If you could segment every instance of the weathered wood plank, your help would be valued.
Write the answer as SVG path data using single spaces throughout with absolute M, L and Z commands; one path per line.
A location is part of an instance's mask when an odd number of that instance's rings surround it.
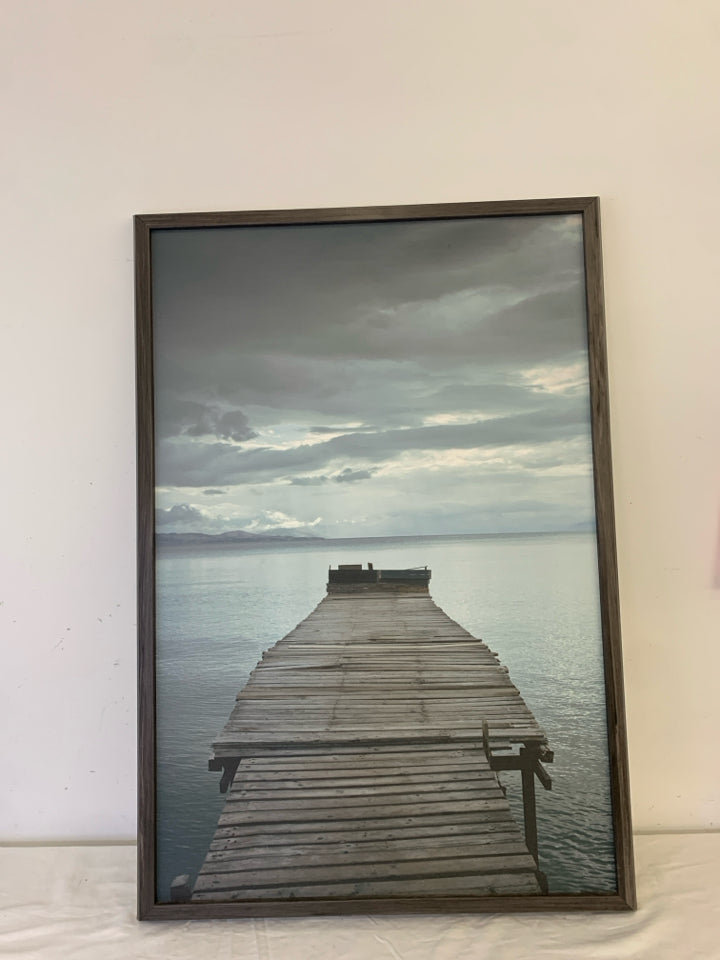
M 380 843 L 391 840 L 395 844 L 427 847 L 446 844 L 450 841 L 454 842 L 460 838 L 471 838 L 477 842 L 522 838 L 519 828 L 509 815 L 501 816 L 495 812 L 496 820 L 490 820 L 488 813 L 480 820 L 472 815 L 454 817 L 455 823 L 436 818 L 413 818 L 411 823 L 402 820 L 400 826 L 358 829 L 342 829 L 341 825 L 330 825 L 331 829 L 319 832 L 316 824 L 315 830 L 302 831 L 296 824 L 290 846 L 286 828 L 269 828 L 264 834 L 261 827 L 252 830 L 241 827 L 222 828 L 222 837 L 218 829 L 210 847 L 210 851 L 269 849 L 280 846 L 285 850 L 314 849 L 325 846 L 328 850 L 350 846 L 361 848 L 367 844 Z
M 218 820 L 221 826 L 237 824 L 282 822 L 289 825 L 298 822 L 306 822 L 314 818 L 323 820 L 327 823 L 338 821 L 344 822 L 366 820 L 374 817 L 380 819 L 389 817 L 404 818 L 426 814 L 449 816 L 455 813 L 474 813 L 479 814 L 489 811 L 503 810 L 507 803 L 505 799 L 474 800 L 442 798 L 432 801 L 393 804 L 389 803 L 373 805 L 366 799 L 361 805 L 332 803 L 326 805 L 318 801 L 304 805 L 279 801 L 275 803 L 248 802 L 241 810 L 228 809 L 227 803 Z
M 322 786 L 328 780 L 334 788 L 349 787 L 363 787 L 370 783 L 382 788 L 398 786 L 406 789 L 413 785 L 424 785 L 430 788 L 441 787 L 449 783 L 466 782 L 478 785 L 495 782 L 495 774 L 489 770 L 479 772 L 471 764 L 464 771 L 449 767 L 430 770 L 423 768 L 420 773 L 417 766 L 409 766 L 403 769 L 386 768 L 389 772 L 384 772 L 370 766 L 359 770 L 353 767 L 345 772 L 338 770 L 336 774 L 330 766 L 322 770 L 305 770 L 299 778 L 296 772 L 279 772 L 269 770 L 253 773 L 246 771 L 238 783 L 232 786 L 228 795 L 233 795 L 238 790 L 266 789 L 270 786 L 286 789 L 304 789 Z
M 305 684 L 290 691 L 280 687 L 261 690 L 247 687 L 242 694 L 242 698 L 267 700 L 274 699 L 283 699 L 308 700 L 322 697 L 326 698 L 343 696 L 352 697 L 369 704 L 376 703 L 379 695 L 391 697 L 395 700 L 416 700 L 418 696 L 417 690 L 409 690 L 399 686 L 386 689 L 374 688 L 371 694 L 366 686 L 350 683 L 346 685 L 334 687 L 327 685 L 310 686 Z M 460 686 L 438 685 L 427 691 L 429 699 L 452 699 L 459 702 L 468 701 L 476 702 L 478 698 L 478 688 L 473 685 Z
M 214 836 L 219 841 L 234 839 L 249 839 L 261 836 L 279 839 L 285 844 L 291 842 L 331 842 L 350 836 L 360 840 L 366 838 L 378 838 L 386 833 L 401 836 L 413 836 L 412 831 L 428 829 L 434 832 L 446 828 L 471 828 L 482 833 L 492 829 L 505 830 L 518 827 L 510 816 L 509 808 L 485 811 L 480 819 L 476 810 L 457 813 L 438 810 L 432 814 L 387 816 L 369 820 L 333 821 L 325 817 L 294 821 L 290 831 L 286 822 L 281 819 L 271 822 L 220 824 Z
M 447 858 L 395 861 L 391 860 L 345 865 L 324 864 L 317 866 L 287 864 L 273 869 L 265 868 L 246 869 L 233 873 L 206 873 L 202 871 L 195 884 L 195 890 L 232 889 L 247 885 L 251 886 L 277 884 L 286 885 L 294 879 L 306 885 L 314 882 L 360 882 L 368 880 L 385 880 L 394 878 L 413 879 L 420 877 L 440 878 L 446 876 L 477 874 L 485 875 L 534 872 L 536 865 L 532 857 L 527 853 L 518 855 Z
M 483 749 L 483 722 L 488 723 L 490 745 L 545 744 L 544 734 L 494 651 L 444 614 L 425 593 L 330 593 L 304 621 L 262 656 L 237 700 L 226 726 L 213 745 L 216 758 L 242 757 L 193 896 L 195 900 L 363 896 L 540 893 L 533 861 Z
M 406 760 L 414 766 L 418 754 L 422 753 L 424 762 L 445 766 L 457 761 L 463 764 L 474 763 L 484 767 L 487 763 L 481 742 L 456 744 L 446 743 L 435 743 L 429 739 L 411 743 L 403 741 L 396 744 L 377 740 L 364 745 L 345 744 L 341 742 L 329 749 L 317 744 L 306 744 L 288 745 L 282 753 L 274 752 L 254 757 L 244 762 L 244 769 L 251 765 L 276 764 L 283 762 L 287 765 L 315 766 L 325 763 L 331 764 L 340 762 L 350 766 L 371 764 L 375 762 L 390 763 L 395 761 L 401 764 Z
M 324 751 L 302 748 L 293 751 L 289 749 L 278 755 L 264 755 L 243 760 L 242 771 L 262 769 L 272 770 L 311 769 L 323 767 L 349 769 L 368 766 L 400 764 L 406 762 L 415 768 L 420 754 L 424 771 L 428 765 L 449 766 L 456 764 L 460 767 L 469 766 L 490 770 L 489 764 L 481 747 L 440 748 L 430 744 L 419 744 L 405 750 L 377 745 L 363 749 L 339 745 L 332 751 Z
M 383 797 L 389 804 L 395 797 L 401 797 L 406 799 L 410 796 L 420 798 L 426 794 L 432 795 L 433 800 L 458 799 L 464 796 L 481 799 L 490 799 L 503 795 L 496 780 L 482 784 L 472 781 L 454 781 L 446 785 L 414 783 L 411 791 L 406 784 L 383 786 L 376 785 L 364 786 L 338 786 L 332 785 L 288 787 L 276 783 L 268 784 L 269 789 L 251 788 L 244 786 L 237 786 L 227 795 L 226 808 L 230 810 L 229 804 L 251 801 L 272 800 L 291 801 L 295 799 L 308 803 L 313 799 L 324 800 L 351 798 L 367 798 L 371 804 Z
M 395 856 L 396 851 L 402 858 L 406 855 L 421 857 L 429 850 L 431 855 L 434 848 L 440 848 L 444 857 L 450 849 L 459 846 L 466 850 L 471 848 L 483 853 L 492 849 L 496 853 L 527 852 L 519 830 L 496 831 L 478 835 L 469 828 L 463 833 L 459 832 L 453 836 L 429 834 L 422 837 L 422 843 L 418 843 L 418 837 L 392 837 L 362 841 L 354 839 L 341 842 L 336 838 L 329 845 L 328 841 L 313 843 L 308 841 L 287 846 L 275 843 L 234 845 L 232 840 L 214 841 L 205 863 L 234 862 L 241 858 L 255 857 L 270 858 L 276 855 L 291 856 L 295 858 L 307 856 L 326 857 L 340 856 L 345 858 L 351 856 L 373 859 L 377 856 Z
M 390 880 L 335 882 L 313 885 L 293 885 L 270 887 L 248 887 L 242 889 L 193 893 L 193 900 L 202 901 L 220 900 L 225 901 L 267 899 L 288 899 L 350 897 L 356 898 L 369 897 L 447 896 L 538 895 L 540 890 L 535 874 L 528 871 L 520 874 L 477 875 L 472 873 L 430 878 L 401 878 Z
M 215 745 L 216 756 L 235 756 L 242 758 L 245 750 L 250 755 L 260 755 L 265 751 L 269 753 L 281 751 L 302 745 L 302 737 L 299 733 L 295 736 L 274 736 L 270 732 L 266 734 L 258 733 L 244 736 L 231 737 Z M 319 747 L 334 751 L 340 747 L 349 744 L 360 749 L 366 749 L 377 742 L 394 747 L 405 747 L 419 744 L 421 734 L 414 735 L 410 732 L 393 734 L 389 734 L 385 731 L 374 736 L 371 730 L 365 735 L 346 734 L 341 731 L 336 734 L 313 731 L 312 735 Z M 448 732 L 439 733 L 428 729 L 427 738 L 434 746 L 446 744 L 451 747 L 477 743 L 480 738 L 475 731 L 470 731 L 467 735 L 459 734 L 455 736 Z M 490 737 L 496 741 L 510 742 L 508 737 Z M 531 743 L 533 738 L 520 736 L 521 742 Z
M 296 868 L 329 866 L 376 865 L 391 862 L 394 866 L 409 863 L 437 863 L 439 859 L 461 861 L 465 858 L 487 858 L 487 863 L 498 858 L 518 857 L 527 858 L 527 849 L 523 841 L 519 839 L 481 843 L 476 842 L 473 837 L 466 837 L 461 845 L 446 844 L 442 846 L 426 844 L 402 845 L 395 841 L 378 844 L 367 844 L 363 847 L 351 846 L 334 848 L 330 852 L 322 845 L 297 848 L 264 848 L 255 853 L 230 851 L 208 853 L 201 875 L 212 876 L 224 873 L 240 873 L 262 869 L 279 870 L 288 867 Z

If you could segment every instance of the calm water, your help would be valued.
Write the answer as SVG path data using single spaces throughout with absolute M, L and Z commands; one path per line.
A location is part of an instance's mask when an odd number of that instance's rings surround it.
M 525 700 L 545 730 L 555 754 L 552 791 L 546 793 L 536 781 L 541 866 L 553 892 L 607 891 L 616 889 L 608 779 L 605 713 L 594 534 L 571 534 L 399 540 L 348 541 L 160 550 L 157 568 L 158 668 L 157 709 L 158 781 L 158 896 L 168 900 L 171 878 L 188 872 L 193 880 L 205 856 L 224 801 L 218 790 L 219 774 L 206 771 L 211 742 L 221 730 L 233 706 L 235 696 L 264 651 L 294 627 L 324 597 L 328 565 L 370 561 L 377 567 L 400 568 L 426 565 L 432 569 L 431 595 L 445 612 L 498 653 Z M 516 819 L 523 823 L 519 773 L 502 774 Z

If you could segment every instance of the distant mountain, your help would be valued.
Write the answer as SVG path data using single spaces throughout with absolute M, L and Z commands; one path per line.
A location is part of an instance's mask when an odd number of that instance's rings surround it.
M 595 532 L 596 526 L 594 520 L 586 521 L 580 521 L 568 526 L 567 529 L 568 532 Z
M 298 534 L 291 530 L 280 529 L 274 533 L 253 533 L 241 530 L 228 531 L 216 534 L 188 532 L 184 533 L 168 533 L 160 532 L 156 534 L 156 544 L 161 545 L 189 545 L 225 543 L 277 541 L 320 540 L 325 538 Z

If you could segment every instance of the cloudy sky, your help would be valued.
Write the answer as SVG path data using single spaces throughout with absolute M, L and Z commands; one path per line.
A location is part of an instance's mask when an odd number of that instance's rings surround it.
M 243 530 L 259 533 L 289 532 L 335 537 L 560 530 L 593 522 L 582 245 L 580 216 L 552 216 L 496 219 L 155 231 L 153 241 L 158 528 L 169 532 Z

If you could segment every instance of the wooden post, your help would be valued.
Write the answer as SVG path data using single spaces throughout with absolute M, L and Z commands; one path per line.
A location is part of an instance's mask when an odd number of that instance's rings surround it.
M 208 770 L 215 772 L 222 771 L 222 776 L 220 782 L 219 789 L 220 793 L 226 793 L 237 771 L 239 764 L 239 758 L 219 758 L 213 757 L 208 760 Z
M 538 843 L 534 775 L 534 764 L 527 764 L 522 767 L 522 786 L 525 833 L 525 840 L 529 851 L 537 863 L 539 862 L 538 856 Z
M 536 812 L 536 798 L 534 778 L 538 777 L 545 790 L 552 789 L 552 780 L 538 758 L 542 755 L 550 762 L 554 759 L 552 752 L 546 749 L 541 753 L 535 746 L 521 747 L 517 755 L 503 756 L 493 756 L 489 748 L 489 732 L 487 722 L 483 720 L 483 746 L 491 768 L 496 772 L 507 770 L 521 770 L 525 837 L 527 848 L 539 866 L 538 838 Z M 541 884 L 547 881 L 540 877 Z
M 489 725 L 487 720 L 482 720 L 482 731 L 483 747 L 486 759 L 492 765 L 492 759 L 489 737 Z

